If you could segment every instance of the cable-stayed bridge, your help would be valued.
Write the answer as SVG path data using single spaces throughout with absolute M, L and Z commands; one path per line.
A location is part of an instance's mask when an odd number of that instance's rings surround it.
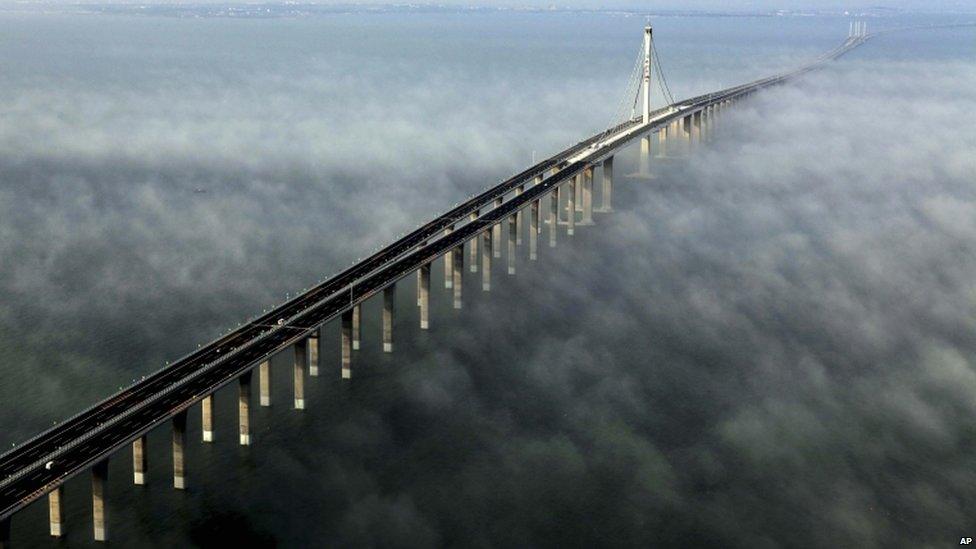
M 871 38 L 861 22 L 853 23 L 847 38 L 838 46 L 799 69 L 680 101 L 673 100 L 654 45 L 652 29 L 647 26 L 632 77 L 617 113 L 624 112 L 607 129 L 536 164 L 442 214 L 343 271 L 224 336 L 183 357 L 0 456 L 0 549 L 10 547 L 11 517 L 22 508 L 47 495 L 51 536 L 63 536 L 62 486 L 69 478 L 90 471 L 92 486 L 92 526 L 95 540 L 107 540 L 109 522 L 105 505 L 109 457 L 131 448 L 133 483 L 145 484 L 148 451 L 146 434 L 164 423 L 172 424 L 173 485 L 177 490 L 186 488 L 185 446 L 188 408 L 200 403 L 204 443 L 213 441 L 213 393 L 230 383 L 238 386 L 239 444 L 251 445 L 250 414 L 253 370 L 258 369 L 259 405 L 271 405 L 270 357 L 282 352 L 293 352 L 293 408 L 305 409 L 305 381 L 319 375 L 318 342 L 323 324 L 337 319 L 340 324 L 339 376 L 352 379 L 354 352 L 360 345 L 361 303 L 382 293 L 382 340 L 384 352 L 393 352 L 396 291 L 416 291 L 420 329 L 430 329 L 431 270 L 435 262 L 443 262 L 446 288 L 451 290 L 455 309 L 462 306 L 464 270 L 481 273 L 482 291 L 490 291 L 493 260 L 502 258 L 503 239 L 507 248 L 507 273 L 515 274 L 516 249 L 527 235 L 530 261 L 536 259 L 541 238 L 555 247 L 560 230 L 572 236 L 578 225 L 592 225 L 593 213 L 612 211 L 613 156 L 639 139 L 641 146 L 641 171 L 646 171 L 655 138 L 658 155 L 706 139 L 725 110 L 759 90 L 789 81 L 832 61 Z M 651 89 L 657 84 L 668 105 L 655 109 L 651 108 Z M 602 178 L 598 193 L 594 191 L 594 175 L 598 169 Z M 597 193 L 601 204 L 593 207 Z

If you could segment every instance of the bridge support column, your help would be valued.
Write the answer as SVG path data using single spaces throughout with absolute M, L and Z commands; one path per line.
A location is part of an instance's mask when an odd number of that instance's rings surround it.
M 265 407 L 270 407 L 272 402 L 271 393 L 271 388 L 270 361 L 262 361 L 259 366 L 259 382 L 260 406 Z
M 516 271 L 516 247 L 518 227 L 517 214 L 514 214 L 508 218 L 508 248 L 507 252 L 508 272 L 509 275 L 514 275 Z
M 549 247 L 555 247 L 556 243 L 558 219 L 558 210 L 559 196 L 558 187 L 549 193 L 549 215 L 548 213 L 550 227 L 549 234 Z
M 540 200 L 537 199 L 532 202 L 530 208 L 529 249 L 529 258 L 531 262 L 537 260 L 538 237 L 539 233 Z
M 597 211 L 604 213 L 612 212 L 612 197 L 613 163 L 614 157 L 605 158 L 602 164 L 602 182 L 601 205 Z
M 361 304 L 356 304 L 352 309 L 352 350 L 356 351 L 360 350 L 361 344 Z
M 186 486 L 185 473 L 185 462 L 186 430 L 187 412 L 184 410 L 173 416 L 172 424 L 172 445 L 174 484 L 174 488 L 184 490 Z
M 469 240 L 469 260 L 470 272 L 474 273 L 478 272 L 478 267 L 479 259 L 478 248 L 479 236 L 475 236 Z M 475 222 L 478 216 L 477 213 L 472 213 L 470 216 L 470 222 Z
M 684 151 L 683 145 L 684 141 L 684 136 L 683 119 L 679 118 L 672 121 L 669 126 L 669 137 L 674 141 L 669 148 L 670 154 L 680 156 Z
M 712 105 L 709 109 L 708 119 L 709 121 L 709 137 L 711 141 L 716 137 L 716 133 L 718 129 L 718 110 L 716 105 Z
M 499 222 L 494 225 L 492 229 L 492 253 L 494 258 L 501 258 L 501 223 Z M 502 205 L 502 201 L 500 198 L 495 200 L 494 204 L 494 208 L 498 208 Z
M 9 549 L 12 547 L 10 543 L 10 533 L 11 527 L 10 522 L 10 518 L 0 519 L 0 549 Z
M 564 196 L 566 192 L 565 188 L 566 184 L 565 181 L 557 186 L 554 192 L 556 209 L 555 224 L 563 224 L 562 215 L 562 210 L 564 201 Z
M 92 494 L 93 516 L 93 533 L 95 541 L 106 541 L 107 537 L 106 512 L 105 504 L 107 480 L 108 480 L 108 459 L 106 458 L 92 467 Z
M 568 184 L 569 186 L 567 215 L 567 236 L 573 236 L 575 232 L 575 196 L 576 190 L 580 176 L 579 173 L 570 179 Z
M 63 486 L 58 486 L 51 491 L 48 496 L 49 504 L 49 517 L 50 535 L 53 537 L 60 537 L 63 535 L 62 522 L 62 504 Z
M 581 212 L 583 203 L 583 195 L 582 174 L 577 181 L 575 190 L 574 195 L 574 199 L 575 209 L 569 209 L 566 211 L 573 212 Z
M 318 377 L 319 373 L 320 358 L 319 355 L 319 344 L 320 330 L 316 330 L 308 337 L 309 369 L 309 377 Z
M 582 216 L 580 223 L 582 225 L 594 225 L 593 215 L 593 167 L 588 167 L 583 171 Z
M 707 142 L 709 137 L 709 121 L 708 117 L 709 111 L 709 107 L 706 106 L 700 113 L 700 141 L 703 143 Z
M 341 379 L 351 379 L 352 340 L 353 320 L 352 310 L 341 313 L 340 347 L 341 363 Z
M 239 411 L 239 441 L 241 446 L 249 446 L 251 441 L 249 424 L 250 426 L 249 416 L 251 393 L 252 370 L 248 370 L 241 375 L 239 379 L 238 405 Z M 314 343 L 317 345 L 317 338 Z M 310 337 L 310 344 L 312 340 Z
M 462 286 L 464 267 L 463 258 L 464 260 L 463 247 L 463 243 L 455 249 L 453 256 L 454 265 L 453 272 L 453 305 L 454 309 L 462 309 Z
M 301 410 L 305 409 L 304 388 L 304 377 L 308 361 L 307 354 L 307 339 L 300 339 L 294 343 L 293 377 L 294 391 L 294 409 Z
M 444 255 L 444 285 L 445 289 L 451 289 L 453 281 L 453 270 L 452 251 L 448 250 Z M 449 227 L 445 229 L 444 234 L 446 236 L 450 235 L 453 231 L 453 227 Z
M 523 222 L 523 212 L 521 208 L 515 213 L 515 225 L 516 237 L 515 242 L 516 246 L 522 246 Z M 516 196 L 521 195 L 524 191 L 524 186 L 522 185 L 517 187 L 515 192 Z
M 421 297 L 422 291 L 421 287 L 422 283 L 422 278 L 420 274 L 420 270 L 418 268 L 416 282 L 417 280 L 416 288 L 417 306 L 421 308 Z
M 383 342 L 383 351 L 390 354 L 393 350 L 393 324 L 395 308 L 395 303 L 396 285 L 395 283 L 383 289 L 383 313 L 382 320 Z
M 646 176 L 650 175 L 650 160 L 651 142 L 649 134 L 645 136 L 641 137 L 640 144 L 639 175 L 647 177 Z
M 144 435 L 132 442 L 133 464 L 133 480 L 135 485 L 145 485 L 145 476 L 147 469 L 147 459 L 148 455 L 147 442 L 147 437 Z
M 201 399 L 202 438 L 203 442 L 213 442 L 213 393 Z
M 429 329 L 429 304 L 430 282 L 430 263 L 426 263 L 419 268 L 418 273 L 418 286 L 419 290 L 418 297 L 420 308 L 420 327 L 423 331 Z
M 667 128 L 668 127 L 660 127 L 657 133 L 658 139 L 658 143 L 657 152 L 655 156 L 658 158 L 664 158 L 666 154 Z
M 702 112 L 698 111 L 692 115 L 692 133 L 691 140 L 694 145 L 700 145 L 702 141 Z
M 492 254 L 493 228 L 489 228 L 482 234 L 484 242 L 483 241 L 482 256 L 482 287 L 485 292 L 490 291 L 491 281 L 491 266 Z

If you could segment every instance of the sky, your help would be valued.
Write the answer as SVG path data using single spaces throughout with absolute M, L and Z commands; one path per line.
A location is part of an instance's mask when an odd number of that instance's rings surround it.
M 881 36 L 824 70 L 741 103 L 719 120 L 713 140 L 692 150 L 677 147 L 651 162 L 654 178 L 636 177 L 636 147 L 617 156 L 614 212 L 543 249 L 533 265 L 521 247 L 515 277 L 495 264 L 491 293 L 479 290 L 480 273 L 465 274 L 463 310 L 454 311 L 435 264 L 431 331 L 418 330 L 412 279 L 399 286 L 395 355 L 379 352 L 378 300 L 365 306 L 364 347 L 354 358 L 354 381 L 342 385 L 336 373 L 338 329 L 327 325 L 322 343 L 323 376 L 307 380 L 307 410 L 292 411 L 289 355 L 274 357 L 274 407 L 252 409 L 253 446 L 237 446 L 234 388 L 216 394 L 216 442 L 201 444 L 198 408 L 190 410 L 187 492 L 171 490 L 168 427 L 150 433 L 149 486 L 134 491 L 126 451 L 110 461 L 110 539 L 122 546 L 225 546 L 236 541 L 283 547 L 342 545 L 838 547 L 944 546 L 974 532 L 976 368 L 976 194 L 976 134 L 967 121 L 976 107 L 973 29 L 956 29 Z M 580 25 L 577 16 L 368 17 L 250 20 L 5 15 L 9 31 L 0 40 L 0 379 L 0 446 L 6 447 L 79 410 L 344 266 L 464 197 L 608 125 L 638 45 L 642 20 L 607 18 Z M 678 98 L 728 86 L 797 65 L 836 45 L 847 33 L 845 18 L 735 19 L 662 18 L 655 26 L 670 85 Z M 68 544 L 91 545 L 89 483 L 82 475 L 65 487 Z M 48 546 L 43 501 L 13 518 L 15 545 Z

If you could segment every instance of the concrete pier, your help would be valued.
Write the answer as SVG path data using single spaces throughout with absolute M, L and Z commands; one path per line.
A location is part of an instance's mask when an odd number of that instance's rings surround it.
M 106 458 L 92 467 L 92 492 L 93 526 L 94 541 L 107 541 L 107 517 L 105 505 L 107 481 L 108 481 L 108 459 Z
M 173 416 L 172 425 L 172 444 L 173 466 L 173 484 L 175 489 L 184 490 L 186 486 L 185 471 L 186 422 L 188 413 L 184 410 Z
M 430 263 L 427 263 L 418 270 L 420 317 L 420 327 L 423 331 L 429 329 L 429 304 L 430 282 Z
M 239 379 L 238 404 L 239 414 L 239 443 L 243 446 L 247 446 L 251 443 L 249 414 L 251 395 L 251 389 L 252 371 L 249 370 L 241 375 Z
M 454 268 L 453 269 L 453 305 L 454 309 L 462 309 L 462 287 L 464 267 L 463 244 L 457 247 L 453 255 Z
M 707 142 L 710 140 L 711 124 L 711 106 L 706 106 L 702 112 L 702 138 L 703 142 Z
M 383 351 L 390 354 L 393 350 L 393 325 L 395 309 L 395 303 L 396 285 L 395 283 L 383 289 L 383 308 L 382 323 Z
M 701 133 L 702 115 L 701 111 L 697 111 L 691 115 L 692 122 L 691 131 L 691 142 L 695 145 L 699 145 L 701 142 Z
M 305 371 L 308 363 L 307 354 L 307 339 L 300 339 L 294 343 L 293 377 L 294 389 L 294 409 L 301 410 L 305 409 L 304 388 L 304 383 Z
M 49 509 L 49 524 L 51 537 L 60 537 L 63 535 L 62 520 L 62 505 L 63 486 L 58 486 L 48 493 Z
M 657 151 L 655 156 L 658 158 L 662 158 L 666 157 L 666 153 L 667 147 L 666 143 L 667 139 L 667 133 L 668 127 L 666 126 L 658 129 L 657 135 L 658 137 L 658 144 Z
M 594 225 L 593 216 L 593 167 L 587 167 L 583 173 L 582 210 L 581 225 Z
M 482 287 L 483 291 L 490 291 L 491 281 L 491 268 L 492 250 L 493 230 L 490 228 L 482 234 L 483 238 L 482 257 Z
M 530 210 L 529 247 L 529 258 L 531 262 L 537 260 L 537 255 L 539 228 L 539 221 L 541 204 L 541 200 L 536 200 L 531 203 Z
M 453 281 L 453 270 L 452 251 L 448 250 L 444 255 L 444 283 L 445 289 L 451 289 Z M 444 235 L 447 236 L 453 232 L 453 227 L 449 227 L 444 230 Z M 355 345 L 354 349 L 359 349 Z
M 669 125 L 668 137 L 671 142 L 668 146 L 668 151 L 671 156 L 680 155 L 684 152 L 682 145 L 684 141 L 683 119 L 679 118 L 672 121 Z
M 582 178 L 577 183 L 574 195 L 575 210 L 567 210 L 572 211 L 581 212 L 582 210 L 583 199 L 582 195 L 583 191 Z M 583 177 L 579 176 L 577 177 Z
M 566 191 L 565 189 L 566 183 L 558 184 L 555 191 L 554 190 L 556 209 L 556 215 L 554 223 L 557 224 L 562 224 L 563 222 L 562 206 L 565 201 L 564 198 Z
M 558 219 L 558 202 L 559 194 L 557 189 L 549 193 L 549 210 L 548 214 L 549 222 L 549 247 L 555 247 L 556 243 Z
M 613 211 L 612 206 L 613 165 L 614 157 L 605 158 L 602 164 L 602 182 L 601 205 L 597 211 L 605 213 Z
M 501 223 L 498 223 L 493 226 L 492 252 L 494 258 L 501 258 Z M 502 198 L 497 198 L 494 203 L 494 208 L 499 208 L 502 204 Z
M 469 240 L 469 260 L 470 272 L 474 273 L 478 272 L 478 266 L 479 260 L 478 247 L 479 237 L 477 236 Z M 470 221 L 473 222 L 477 219 L 478 215 L 477 212 L 470 214 Z
M 319 351 L 319 346 L 320 330 L 316 330 L 308 337 L 309 366 L 309 370 L 308 372 L 310 377 L 318 377 L 319 373 L 320 360 Z
M 352 350 L 356 351 L 360 350 L 361 344 L 361 304 L 356 304 L 352 309 Z
M 351 379 L 351 362 L 353 346 L 352 347 L 353 327 L 353 310 L 347 310 L 341 314 L 340 345 L 341 367 L 341 379 Z
M 132 446 L 133 468 L 133 481 L 135 485 L 144 485 L 146 478 L 148 452 L 147 443 L 147 437 L 144 435 L 133 441 Z
M 204 397 L 201 401 L 202 436 L 203 442 L 213 442 L 213 394 Z
M 521 208 L 516 212 L 515 225 L 516 237 L 515 242 L 516 246 L 522 246 L 523 222 L 523 213 Z M 516 188 L 515 193 L 516 196 L 521 195 L 524 191 L 524 186 L 521 185 Z
M 651 142 L 649 134 L 641 137 L 640 144 L 639 170 L 638 174 L 645 177 L 650 175 L 650 162 Z
M 260 406 L 265 407 L 270 407 L 272 403 L 271 388 L 270 361 L 262 361 L 259 366 L 259 382 Z
M 517 235 L 518 231 L 517 214 L 508 218 L 508 247 L 507 252 L 508 274 L 513 276 L 516 272 L 516 257 Z
M 569 185 L 567 215 L 567 236 L 573 236 L 575 232 L 575 225 L 576 219 L 575 208 L 575 195 L 576 189 L 579 185 L 580 174 L 578 174 L 569 179 Z

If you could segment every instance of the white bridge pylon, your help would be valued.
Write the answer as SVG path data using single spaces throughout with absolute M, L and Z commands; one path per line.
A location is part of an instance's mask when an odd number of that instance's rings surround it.
M 651 68 L 652 26 L 646 25 L 644 31 L 643 53 L 644 51 L 642 87 L 643 101 L 642 120 L 645 125 L 649 123 L 650 119 L 650 90 Z
M 651 91 L 654 50 L 652 25 L 645 25 L 641 53 L 642 58 L 638 94 L 634 99 L 635 105 L 639 96 L 641 103 L 641 124 L 613 132 L 609 131 L 603 137 L 588 148 L 569 158 L 569 163 L 586 159 L 592 161 L 599 160 L 593 157 L 594 152 L 622 138 L 630 138 L 643 132 L 650 126 L 674 113 L 677 109 L 670 104 L 665 111 L 654 114 L 651 107 Z M 646 140 L 651 139 L 647 135 Z M 633 90 L 633 86 L 628 88 Z

